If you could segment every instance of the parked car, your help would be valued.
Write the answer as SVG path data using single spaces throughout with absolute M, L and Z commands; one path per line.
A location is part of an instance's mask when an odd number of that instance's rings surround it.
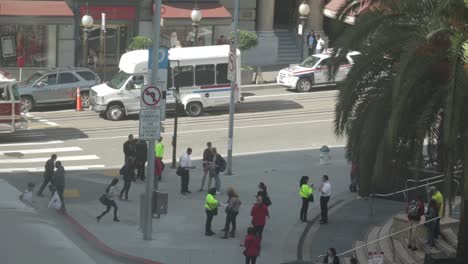
M 27 112 L 40 105 L 59 104 L 67 104 L 76 102 L 77 87 L 80 87 L 80 94 L 83 108 L 89 107 L 90 102 L 89 97 L 89 91 L 91 87 L 100 83 L 100 79 L 96 73 L 86 68 L 71 68 L 56 68 L 45 71 L 38 71 L 34 73 L 20 84 L 18 91 L 21 99 L 21 107 L 23 112 Z
M 280 70 L 277 77 L 277 82 L 279 85 L 294 89 L 300 92 L 308 92 L 315 86 L 320 86 L 332 84 L 343 81 L 354 63 L 353 57 L 359 55 L 360 53 L 356 51 L 351 51 L 346 56 L 346 60 L 340 66 L 334 80 L 328 80 L 328 72 L 326 62 L 331 56 L 331 52 L 312 55 L 304 60 L 301 64 Z

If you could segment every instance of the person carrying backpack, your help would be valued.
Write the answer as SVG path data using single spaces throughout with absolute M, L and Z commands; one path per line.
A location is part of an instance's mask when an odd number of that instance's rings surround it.
M 271 206 L 272 203 L 270 197 L 269 197 L 266 184 L 264 182 L 260 182 L 258 185 L 258 189 L 259 189 L 255 197 L 262 196 L 262 200 L 264 204 L 268 207 Z
M 221 183 L 219 175 L 220 172 L 224 172 L 226 168 L 226 162 L 223 157 L 219 154 L 218 155 L 217 150 L 216 148 L 212 148 L 213 159 L 211 171 L 212 177 L 214 178 L 215 182 L 216 194 L 220 194 Z
M 103 216 L 109 212 L 112 206 L 114 209 L 114 222 L 119 222 L 117 215 L 118 208 L 114 198 L 117 192 L 117 188 L 116 185 L 118 184 L 119 180 L 117 179 L 113 179 L 109 186 L 106 189 L 105 193 L 101 196 L 99 200 L 102 204 L 106 206 L 106 210 L 98 216 L 96 218 L 97 222 L 99 222 Z
M 416 238 L 417 226 L 421 220 L 421 216 L 424 215 L 424 204 L 422 196 L 418 196 L 418 200 L 412 200 L 409 204 L 407 210 L 407 214 L 410 227 L 409 232 L 408 244 L 408 248 L 413 250 L 417 250 L 416 243 Z

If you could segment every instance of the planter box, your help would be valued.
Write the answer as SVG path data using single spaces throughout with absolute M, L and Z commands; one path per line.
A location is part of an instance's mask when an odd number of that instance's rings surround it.
M 241 69 L 241 84 L 244 85 L 248 84 L 252 84 L 253 82 L 254 69 Z

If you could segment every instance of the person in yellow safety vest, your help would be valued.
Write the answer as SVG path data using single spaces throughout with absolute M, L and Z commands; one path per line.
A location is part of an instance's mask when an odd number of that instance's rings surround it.
M 303 222 L 307 222 L 307 215 L 309 204 L 309 202 L 313 202 L 313 187 L 308 185 L 309 177 L 307 176 L 302 176 L 300 180 L 300 191 L 299 193 L 302 200 L 302 205 L 300 213 L 300 220 Z
M 164 169 L 164 163 L 162 162 L 164 154 L 164 146 L 162 142 L 163 137 L 161 137 L 157 140 L 157 144 L 155 146 L 155 176 L 159 177 L 160 180 L 162 176 L 162 172 Z
M 206 197 L 205 207 L 206 215 L 207 215 L 205 229 L 205 235 L 208 236 L 212 236 L 215 234 L 211 229 L 211 224 L 214 216 L 217 215 L 218 205 L 219 207 L 219 202 L 216 198 L 216 188 L 210 188 Z
M 437 190 L 438 189 L 434 186 L 430 186 L 429 190 L 432 195 L 431 199 L 435 200 L 438 208 L 438 217 L 442 217 L 443 216 L 444 202 L 444 198 L 441 192 Z M 437 239 L 440 233 L 440 222 L 441 218 L 435 220 L 435 227 L 434 238 Z

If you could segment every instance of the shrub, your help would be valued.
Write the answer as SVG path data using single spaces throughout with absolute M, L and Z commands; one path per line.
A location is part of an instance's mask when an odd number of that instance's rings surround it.
M 152 39 L 148 37 L 142 36 L 136 36 L 132 38 L 129 43 L 128 48 L 129 51 L 133 50 L 148 49 L 152 46 Z
M 238 33 L 238 49 L 242 51 L 244 51 L 250 49 L 258 45 L 257 35 L 253 32 L 241 30 L 239 30 Z M 231 32 L 231 38 L 235 37 L 234 36 L 234 32 Z

